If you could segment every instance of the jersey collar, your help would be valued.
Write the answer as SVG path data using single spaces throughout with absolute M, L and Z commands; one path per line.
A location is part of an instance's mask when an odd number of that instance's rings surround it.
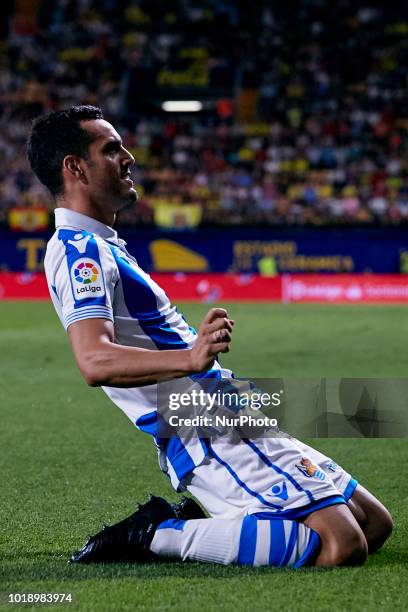
M 117 232 L 112 228 L 90 217 L 83 214 L 63 207 L 55 208 L 55 223 L 56 227 L 69 227 L 80 230 L 84 230 L 98 235 L 106 240 L 118 243 L 123 242 L 118 239 Z

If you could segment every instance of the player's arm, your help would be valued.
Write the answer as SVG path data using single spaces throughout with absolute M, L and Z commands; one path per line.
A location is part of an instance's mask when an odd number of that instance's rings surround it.
M 213 308 L 207 314 L 200 326 L 194 348 L 186 350 L 167 350 L 161 351 L 144 349 L 114 344 L 114 324 L 108 319 L 91 318 L 78 321 L 68 327 L 68 332 L 78 366 L 84 378 L 90 386 L 132 387 L 153 384 L 159 381 L 186 376 L 203 371 L 212 366 L 218 353 L 225 353 L 229 351 L 233 321 L 229 319 L 226 310 L 219 308 Z

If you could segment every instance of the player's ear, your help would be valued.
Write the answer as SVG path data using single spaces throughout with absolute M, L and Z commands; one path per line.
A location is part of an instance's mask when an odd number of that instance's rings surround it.
M 69 175 L 86 184 L 88 183 L 86 175 L 82 167 L 80 158 L 72 155 L 69 155 L 64 158 L 62 165 L 63 173 L 68 173 Z

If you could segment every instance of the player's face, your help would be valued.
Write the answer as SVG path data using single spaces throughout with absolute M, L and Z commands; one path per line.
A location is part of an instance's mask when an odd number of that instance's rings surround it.
M 85 170 L 87 175 L 89 195 L 91 202 L 107 211 L 116 212 L 125 206 L 136 201 L 138 196 L 133 184 L 130 173 L 131 168 L 135 161 L 133 157 L 123 146 L 121 138 L 111 124 L 104 120 L 94 120 L 81 123 L 83 127 L 92 135 L 92 141 L 88 149 L 88 157 L 85 161 Z

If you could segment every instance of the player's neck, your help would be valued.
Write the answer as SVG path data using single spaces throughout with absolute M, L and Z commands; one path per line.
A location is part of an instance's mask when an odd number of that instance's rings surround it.
M 60 198 L 57 201 L 57 206 L 65 208 L 84 215 L 96 220 L 112 228 L 116 216 L 114 212 L 104 210 L 100 207 L 96 206 L 90 201 L 79 198 L 76 199 Z

